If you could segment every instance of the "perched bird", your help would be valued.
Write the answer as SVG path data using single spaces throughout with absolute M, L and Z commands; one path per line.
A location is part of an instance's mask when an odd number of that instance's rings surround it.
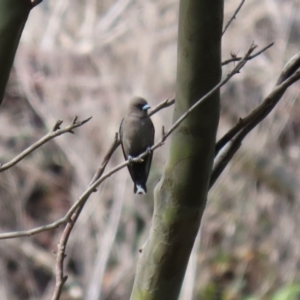
M 134 97 L 130 102 L 127 114 L 122 120 L 119 131 L 122 148 L 125 159 L 130 159 L 129 160 L 138 156 L 142 153 L 151 148 L 154 143 L 154 138 L 155 130 L 147 111 L 150 107 L 146 101 L 146 100 L 140 97 Z M 128 167 L 129 172 L 134 183 L 134 194 L 145 194 L 147 190 L 146 184 L 150 169 L 152 158 L 152 153 L 150 152 L 147 156 L 143 158 L 143 162 L 137 162 L 129 164 Z

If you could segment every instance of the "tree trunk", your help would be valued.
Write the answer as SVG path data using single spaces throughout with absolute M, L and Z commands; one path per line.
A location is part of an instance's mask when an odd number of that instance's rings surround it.
M 0 70 L 0 105 L 3 99 L 6 86 L 14 58 L 19 42 L 22 32 L 30 11 L 31 7 L 31 2 L 28 0 L 0 0 Z
M 219 119 L 219 90 L 192 112 L 172 135 L 169 157 L 162 177 L 155 190 L 155 205 L 151 231 L 148 240 L 143 249 L 139 259 L 131 300 L 161 300 L 172 300 L 178 299 L 182 283 L 189 258 L 200 224 L 206 201 L 209 181 L 214 155 L 216 133 Z M 221 41 L 223 17 L 223 0 L 208 1 L 202 0 L 181 0 L 179 18 L 178 57 L 176 99 L 173 121 L 177 120 L 184 112 L 218 83 L 221 77 Z

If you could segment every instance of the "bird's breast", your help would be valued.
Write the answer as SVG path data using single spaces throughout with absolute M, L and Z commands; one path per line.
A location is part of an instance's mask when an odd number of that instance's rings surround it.
M 149 120 L 145 119 L 132 119 L 124 126 L 128 126 L 130 130 L 123 130 L 123 144 L 128 156 L 129 155 L 136 156 L 140 154 L 145 151 L 148 147 L 153 145 L 153 138 L 154 140 L 152 129 L 152 123 L 149 123 Z

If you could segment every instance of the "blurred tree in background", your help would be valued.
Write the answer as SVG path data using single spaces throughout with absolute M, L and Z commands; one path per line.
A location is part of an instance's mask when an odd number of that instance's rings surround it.
M 173 97 L 176 89 L 174 121 L 193 103 L 217 84 L 220 78 L 220 42 L 222 26 L 222 1 L 182 1 L 180 15 L 180 29 L 177 37 L 179 3 L 172 0 L 141 1 L 123 0 L 114 1 L 45 0 L 32 11 L 25 27 L 0 110 L 2 129 L 0 133 L 1 162 L 8 161 L 49 131 L 58 119 L 70 120 L 77 114 L 83 119 L 92 115 L 94 119 L 73 135 L 64 135 L 49 142 L 14 167 L 0 174 L 0 222 L 1 232 L 29 229 L 52 222 L 62 217 L 87 186 L 109 147 L 131 96 L 142 95 L 154 106 L 164 99 Z M 181 299 L 263 299 L 270 300 L 297 299 L 299 293 L 300 240 L 297 233 L 299 225 L 299 116 L 299 83 L 289 88 L 276 110 L 251 133 L 220 179 L 210 191 L 201 229 L 196 240 L 181 293 Z M 64 272 L 68 277 L 61 299 L 130 299 L 139 250 L 149 235 L 153 210 L 153 191 L 163 172 L 162 166 L 168 161 L 161 181 L 156 189 L 156 215 L 167 224 L 174 216 L 178 221 L 163 238 L 169 238 L 178 229 L 186 247 L 180 260 L 168 252 L 176 248 L 159 249 L 160 258 L 168 261 L 153 278 L 154 286 L 162 282 L 167 271 L 170 276 L 179 265 L 180 275 L 158 297 L 176 297 L 205 203 L 216 128 L 218 120 L 218 95 L 206 103 L 187 119 L 173 136 L 171 143 L 155 151 L 147 198 L 133 197 L 130 179 L 125 168 L 106 180 L 87 202 L 68 241 Z M 222 43 L 223 60 L 230 58 L 230 52 L 242 57 L 253 40 L 261 48 L 274 41 L 273 47 L 248 63 L 243 70 L 221 89 L 221 115 L 219 121 L 218 138 L 254 109 L 271 91 L 286 61 L 299 51 L 300 27 L 298 0 L 268 1 L 248 0 L 224 35 Z M 64 226 L 26 238 L 0 240 L 0 299 L 51 299 L 55 285 L 55 252 Z M 30 10 L 30 2 L 17 0 L 0 0 L 0 91 L 4 90 L 20 35 Z M 158 140 L 162 126 L 169 128 L 172 123 L 170 108 L 153 115 Z M 143 257 L 134 290 L 139 295 L 149 271 Z M 225 2 L 224 24 L 233 16 L 240 1 L 230 0 Z M 188 210 L 169 210 L 167 197 L 196 211 L 195 222 Z M 155 253 L 148 245 L 155 245 L 157 236 L 152 232 L 142 254 L 149 262 Z M 107 164 L 109 169 L 123 161 L 119 149 Z M 176 145 L 186 145 L 186 153 L 175 152 Z M 223 74 L 227 74 L 235 66 L 230 64 L 223 67 Z M 177 40 L 179 40 L 177 82 L 176 73 Z M 182 184 L 179 177 L 181 172 L 187 180 Z M 193 29 L 202 33 L 196 38 L 192 33 Z M 154 217 L 153 225 L 162 226 Z M 194 157 L 188 164 L 184 158 Z M 179 163 L 179 170 L 170 171 Z M 173 181 L 176 188 L 168 188 Z M 186 129 L 191 130 L 189 138 Z

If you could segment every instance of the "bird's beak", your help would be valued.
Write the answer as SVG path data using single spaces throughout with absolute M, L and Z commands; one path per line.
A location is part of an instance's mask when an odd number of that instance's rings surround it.
M 145 111 L 151 108 L 148 104 L 145 104 L 142 108 L 143 111 Z

